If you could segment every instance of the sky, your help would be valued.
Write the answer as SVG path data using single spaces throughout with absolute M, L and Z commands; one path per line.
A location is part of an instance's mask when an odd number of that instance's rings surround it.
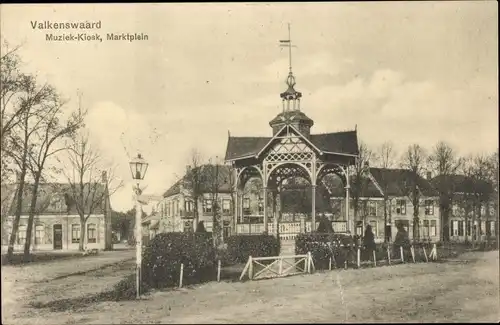
M 293 48 L 293 69 L 297 82 L 296 89 L 302 92 L 301 110 L 314 120 L 313 134 L 357 129 L 359 140 L 374 148 L 390 140 L 400 153 L 410 144 L 417 143 L 430 150 L 440 140 L 447 142 L 461 154 L 489 153 L 498 148 L 498 7 L 496 1 L 423 2 L 244 3 L 174 4 L 81 4 L 3 5 L 0 9 L 0 35 L 13 46 L 22 45 L 19 51 L 25 71 L 35 73 L 41 82 L 50 82 L 68 99 L 67 110 L 74 110 L 78 105 L 77 92 L 81 92 L 82 105 L 88 109 L 86 125 L 92 140 L 110 163 L 116 166 L 116 176 L 125 183 L 111 198 L 113 210 L 124 211 L 132 207 L 132 182 L 128 167 L 129 159 L 140 151 L 150 164 L 144 183 L 148 194 L 162 194 L 184 173 L 192 149 L 200 150 L 205 158 L 223 160 L 229 132 L 233 136 L 271 136 L 272 132 L 268 122 L 281 112 L 280 92 L 286 90 L 285 79 L 288 72 L 288 52 L 279 47 L 279 40 L 288 38 L 287 23 L 291 23 L 291 37 L 297 48 Z M 78 32 L 97 33 L 104 38 L 103 42 L 46 41 L 46 33 L 61 34 L 71 31 L 32 29 L 33 21 L 70 22 L 101 21 L 101 29 Z M 106 33 L 135 33 L 148 35 L 148 41 L 106 41 Z

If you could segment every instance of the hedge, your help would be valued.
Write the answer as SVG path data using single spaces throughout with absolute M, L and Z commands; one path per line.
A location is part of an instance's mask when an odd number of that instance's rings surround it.
M 329 260 L 332 255 L 337 263 L 337 267 L 343 267 L 345 260 L 350 264 L 355 263 L 356 259 L 356 250 L 358 246 L 357 238 L 348 235 L 327 233 L 303 233 L 298 235 L 295 240 L 296 248 L 296 254 L 299 255 L 306 254 L 307 252 L 311 252 L 316 269 L 327 269 L 329 266 Z
M 227 259 L 233 263 L 244 263 L 248 261 L 249 256 L 256 257 L 278 256 L 280 253 L 280 241 L 275 236 L 263 234 L 261 235 L 242 235 L 232 236 L 227 239 Z
M 176 232 L 174 233 L 162 233 L 155 236 L 148 247 L 145 248 L 143 255 L 143 262 L 142 266 L 143 280 L 148 285 L 155 288 L 169 287 L 179 284 L 180 267 L 183 263 L 183 284 L 191 284 L 213 279 L 216 273 L 217 266 L 212 236 L 210 233 L 192 233 Z

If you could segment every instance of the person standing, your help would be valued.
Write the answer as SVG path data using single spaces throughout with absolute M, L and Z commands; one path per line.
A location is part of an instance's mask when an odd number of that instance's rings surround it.
M 371 225 L 367 225 L 365 229 L 365 231 L 363 239 L 363 243 L 365 255 L 365 260 L 369 260 L 372 253 L 376 248 L 375 240 Z

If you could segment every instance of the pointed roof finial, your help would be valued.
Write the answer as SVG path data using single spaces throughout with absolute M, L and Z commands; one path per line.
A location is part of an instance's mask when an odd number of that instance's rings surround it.
M 286 40 L 280 40 L 280 46 L 284 47 L 288 47 L 289 51 L 289 73 L 286 82 L 288 88 L 285 92 L 280 95 L 282 99 L 287 101 L 294 100 L 300 100 L 302 94 L 294 89 L 295 84 L 296 86 L 296 81 L 292 71 L 292 47 L 297 47 L 292 44 L 291 37 L 290 27 L 290 23 L 288 23 L 288 28 L 289 38 Z

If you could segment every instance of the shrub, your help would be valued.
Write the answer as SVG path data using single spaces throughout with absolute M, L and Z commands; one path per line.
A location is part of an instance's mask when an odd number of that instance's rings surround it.
M 355 248 L 356 250 L 357 245 L 353 237 L 347 235 L 339 234 L 309 233 L 304 234 L 299 234 L 296 238 L 295 242 L 296 246 L 296 254 L 299 255 L 306 254 L 307 252 L 311 252 L 314 263 L 316 269 L 325 269 L 329 267 L 329 260 L 332 256 L 337 263 L 337 267 L 343 267 L 344 263 L 347 259 L 348 263 L 355 261 L 356 255 Z
M 119 282 L 109 291 L 101 293 L 99 298 L 102 300 L 118 301 L 123 300 L 134 300 L 136 297 L 136 274 L 131 274 L 123 279 Z M 141 295 L 149 291 L 150 287 L 148 283 L 144 280 L 144 275 L 141 284 Z
M 249 256 L 256 257 L 278 256 L 280 252 L 280 243 L 278 239 L 271 235 L 261 234 L 263 235 L 242 235 L 232 236 L 227 239 L 227 249 L 228 259 L 233 263 L 243 263 L 247 261 Z
M 184 264 L 183 275 L 183 283 L 188 284 L 197 283 L 215 278 L 216 272 L 215 251 L 211 234 L 209 233 L 178 233 L 163 233 L 156 235 L 148 247 L 144 250 L 143 259 L 143 277 L 146 283 L 151 286 L 156 288 L 167 287 L 178 285 L 181 265 Z

